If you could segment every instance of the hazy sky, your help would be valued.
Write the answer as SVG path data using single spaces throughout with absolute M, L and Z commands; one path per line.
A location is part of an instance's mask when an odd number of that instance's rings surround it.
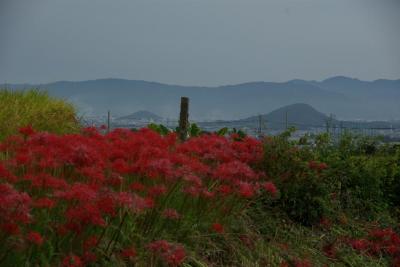
M 231 84 L 249 81 L 282 81 L 297 78 L 321 80 L 330 76 L 343 75 L 369 80 L 380 78 L 400 79 L 400 0 L 0 0 L 0 83 L 42 83 L 60 80 L 83 80 L 110 77 L 145 80 L 188 85 L 212 85 Z

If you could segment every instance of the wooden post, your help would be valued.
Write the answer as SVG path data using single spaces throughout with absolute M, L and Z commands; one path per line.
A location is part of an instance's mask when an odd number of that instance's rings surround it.
M 111 115 L 110 117 L 110 112 L 108 109 L 107 118 L 107 133 L 111 132 L 110 131 L 110 119 Z
M 189 98 L 185 97 L 181 97 L 180 113 L 179 128 L 179 136 L 181 140 L 182 141 L 186 140 L 188 131 L 189 123 L 188 119 L 189 117 L 189 112 L 188 114 L 189 106 Z

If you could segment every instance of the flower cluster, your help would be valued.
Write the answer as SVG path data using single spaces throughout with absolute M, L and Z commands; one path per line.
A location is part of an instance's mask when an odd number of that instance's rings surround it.
M 173 132 L 164 137 L 149 129 L 142 129 L 136 132 L 125 129 L 118 129 L 104 135 L 93 128 L 84 129 L 81 134 L 57 135 L 35 131 L 29 127 L 21 128 L 19 135 L 9 137 L 0 146 L 0 232 L 8 240 L 24 239 L 27 245 L 23 246 L 27 251 L 10 250 L 9 260 L 19 253 L 41 253 L 28 247 L 33 246 L 43 248 L 47 241 L 60 250 L 55 253 L 64 257 L 59 259 L 51 258 L 53 265 L 72 266 L 83 266 L 97 260 L 97 255 L 119 257 L 123 260 L 132 259 L 137 255 L 147 255 L 149 250 L 171 266 L 177 266 L 185 260 L 185 248 L 173 240 L 175 244 L 159 241 L 143 246 L 155 239 L 162 239 L 161 232 L 175 233 L 180 226 L 179 221 L 188 220 L 184 225 L 195 231 L 211 231 L 218 234 L 229 230 L 229 219 L 244 207 L 248 200 L 260 193 L 275 195 L 277 191 L 275 185 L 253 166 L 261 162 L 263 154 L 262 144 L 258 140 L 248 137 L 240 139 L 215 135 L 202 135 L 181 143 Z M 42 257 L 29 256 L 22 259 L 41 259 Z M 199 220 L 203 222 L 190 225 Z
M 348 244 L 354 249 L 363 253 L 368 254 L 372 256 L 377 256 L 386 255 L 392 258 L 393 262 L 393 266 L 400 266 L 400 236 L 390 228 L 386 228 L 382 229 L 377 228 L 370 231 L 366 238 L 356 239 L 352 239 L 348 240 Z

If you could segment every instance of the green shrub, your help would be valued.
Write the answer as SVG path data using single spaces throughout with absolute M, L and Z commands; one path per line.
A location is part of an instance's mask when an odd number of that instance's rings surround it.
M 338 202 L 341 209 L 350 211 L 354 216 L 373 217 L 380 212 L 389 208 L 398 201 L 398 189 L 400 185 L 400 162 L 396 156 L 395 150 L 389 153 L 390 149 L 384 145 L 379 145 L 377 139 L 368 137 L 357 136 L 346 134 L 341 138 L 337 144 L 332 143 L 323 147 L 318 144 L 314 150 L 320 160 L 325 162 L 330 166 L 326 174 L 326 179 L 330 181 L 332 186 L 331 190 L 337 197 Z
M 306 136 L 297 141 L 290 141 L 291 129 L 278 136 L 267 137 L 264 142 L 264 160 L 262 168 L 274 181 L 282 194 L 277 204 L 295 221 L 307 225 L 315 224 L 323 217 L 344 212 L 354 217 L 361 217 L 369 220 L 376 219 L 383 212 L 390 212 L 398 207 L 400 203 L 399 191 L 400 187 L 400 149 L 386 145 L 380 144 L 378 139 L 347 134 L 343 135 L 339 140 L 334 140 L 327 134 L 318 135 L 311 138 Z M 323 165 L 324 169 L 318 170 L 319 163 Z
M 270 137 L 266 138 L 264 144 L 264 169 L 268 175 L 274 180 L 280 191 L 280 198 L 278 203 L 290 218 L 305 225 L 310 225 L 318 222 L 328 213 L 329 209 L 328 205 L 329 201 L 329 188 L 330 184 L 325 180 L 324 173 L 324 164 L 315 160 L 316 154 L 308 147 L 303 147 L 296 145 L 296 142 L 288 140 L 292 131 L 290 130 L 278 136 Z M 323 166 L 320 170 L 319 166 Z
M 0 140 L 1 140 L 8 136 L 16 133 L 20 127 L 31 125 L 35 130 L 46 131 L 60 134 L 73 132 L 79 129 L 79 123 L 75 115 L 75 110 L 72 105 L 61 100 L 51 97 L 45 92 L 36 90 L 18 91 L 14 91 L 3 89 L 0 92 L 0 103 L 1 107 L 0 112 Z

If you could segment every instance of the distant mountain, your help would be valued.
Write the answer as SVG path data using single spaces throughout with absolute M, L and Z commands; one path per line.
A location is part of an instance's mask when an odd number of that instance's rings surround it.
M 38 85 L 7 85 L 7 87 L 21 90 L 25 88 L 36 87 L 47 90 L 52 95 L 70 100 L 77 106 L 82 115 L 105 115 L 109 109 L 114 116 L 122 116 L 130 113 L 134 110 L 150 110 L 165 118 L 178 119 L 180 96 L 186 96 L 190 98 L 190 118 L 196 120 L 231 120 L 243 118 L 258 114 L 265 114 L 283 106 L 295 103 L 305 103 L 326 114 L 334 114 L 340 119 L 390 120 L 395 119 L 400 119 L 400 80 L 379 80 L 368 82 L 341 76 L 320 81 L 294 80 L 280 83 L 272 82 L 255 82 L 215 87 L 202 87 L 171 85 L 137 80 L 105 79 L 76 82 L 64 81 Z
M 328 126 L 340 130 L 340 128 L 345 129 L 373 129 L 377 130 L 384 129 L 388 130 L 392 128 L 400 128 L 400 121 L 362 121 L 338 120 L 332 115 L 327 115 L 320 112 L 308 104 L 300 103 L 296 103 L 279 108 L 267 114 L 261 114 L 243 119 L 230 121 L 199 122 L 199 125 L 203 128 L 211 128 L 218 129 L 229 125 L 230 128 L 235 128 L 239 129 L 243 128 L 254 129 L 260 126 L 264 129 L 275 130 L 282 130 L 289 126 L 293 126 L 297 129 L 302 130 L 318 129 L 325 128 Z
M 324 127 L 328 120 L 332 120 L 332 123 L 336 123 L 336 120 L 318 111 L 310 105 L 302 103 L 298 103 L 286 106 L 277 109 L 267 114 L 254 116 L 241 120 L 252 123 L 257 123 L 261 119 L 262 121 L 268 128 L 281 129 L 286 127 L 286 121 L 289 127 L 291 125 L 301 129 L 313 127 Z
M 162 117 L 159 116 L 151 112 L 141 110 L 143 111 L 138 111 L 132 114 L 125 116 L 120 117 L 115 120 L 131 120 L 148 121 L 153 121 L 157 122 L 158 121 L 162 121 Z

